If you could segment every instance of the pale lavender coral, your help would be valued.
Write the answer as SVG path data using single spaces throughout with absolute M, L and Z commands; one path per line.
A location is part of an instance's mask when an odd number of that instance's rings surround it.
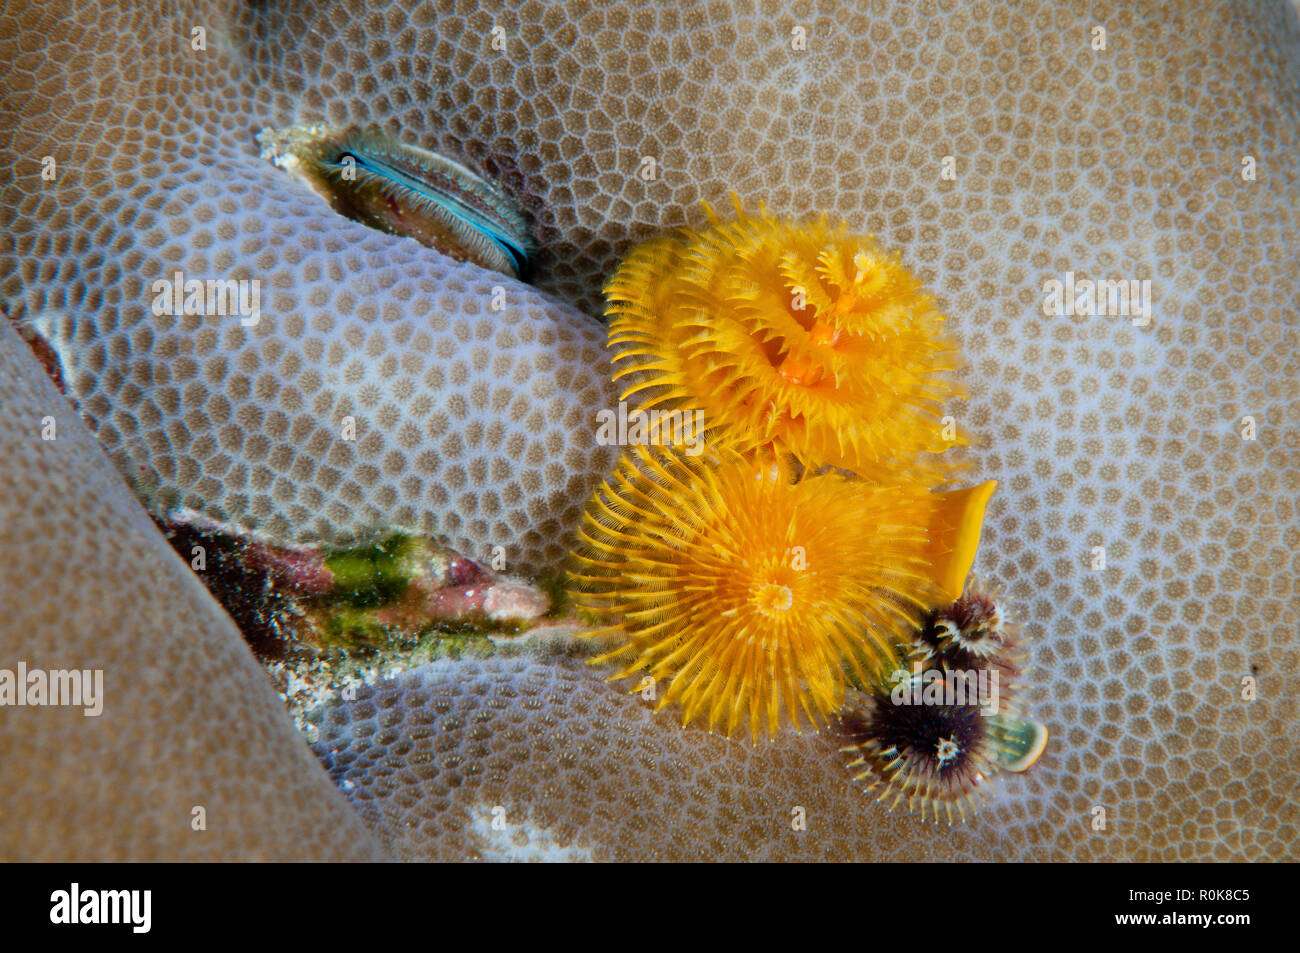
M 1026 620 L 1040 677 L 1025 700 L 1057 740 L 1014 800 L 994 802 L 981 817 L 1012 856 L 1087 859 L 1292 858 L 1297 845 L 1296 712 L 1284 675 L 1300 667 L 1294 606 L 1300 601 L 1300 379 L 1295 299 L 1300 198 L 1300 28 L 1285 3 L 1066 4 L 838 4 L 723 3 L 696 7 L 522 3 L 512 14 L 508 55 L 487 57 L 493 8 L 394 1 L 386 5 L 189 3 L 177 21 L 161 21 L 157 5 L 8 6 L 0 16 L 0 59 L 10 66 L 0 150 L 15 179 L 4 184 L 0 292 L 25 322 L 59 334 L 81 410 L 120 466 L 146 489 L 191 491 L 207 507 L 293 527 L 302 510 L 364 527 L 410 508 L 418 523 L 476 549 L 502 524 L 554 555 L 583 491 L 568 478 L 605 468 L 581 443 L 532 431 L 609 402 L 594 324 L 551 366 L 540 366 L 578 312 L 529 291 L 516 326 L 501 330 L 482 309 L 488 279 L 429 257 L 426 251 L 310 210 L 310 197 L 255 158 L 257 129 L 311 120 L 381 122 L 435 147 L 497 165 L 540 218 L 545 285 L 594 309 L 599 281 L 633 240 L 702 216 L 700 199 L 726 209 L 730 190 L 790 217 L 824 210 L 900 249 L 949 313 L 971 366 L 965 428 L 983 440 L 971 478 L 1003 481 L 987 522 L 980 567 Z M 269 323 L 258 333 L 182 322 L 175 333 L 138 320 L 143 279 L 174 266 L 267 277 Z M 473 468 L 440 454 L 436 476 L 408 488 L 386 468 L 408 422 L 427 441 L 475 438 L 475 423 L 523 438 L 525 459 L 502 476 L 512 498 L 468 500 Z M 1112 316 L 1065 318 L 1041 314 L 1043 282 L 1071 271 L 1092 278 L 1152 279 L 1156 310 L 1147 329 Z M 499 346 L 526 370 L 507 409 L 462 416 Z M 345 407 L 361 408 L 385 443 L 335 451 L 334 424 Z M 197 57 L 184 42 L 195 18 L 210 24 L 208 53 Z M 1087 825 L 1097 805 L 1129 820 L 1100 836 Z M 661 175 L 648 185 L 636 175 L 641 155 L 656 156 Z M 12 801 L 11 818 L 41 817 L 39 801 Z M 915 840 L 919 854 L 946 858 L 946 840 Z M 44 154 L 60 161 L 53 187 L 38 178 Z M 806 56 L 790 48 L 792 27 L 807 27 Z M 405 318 L 428 319 L 428 351 Z M 1092 547 L 1106 546 L 1107 569 L 1089 569 Z M 1096 24 L 1108 28 L 1105 52 L 1088 43 Z M 1245 676 L 1259 680 L 1255 703 L 1240 697 Z M 1244 415 L 1258 422 L 1257 440 L 1240 437 Z M 1254 180 L 1242 178 L 1246 154 L 1258 161 Z M 39 722 L 24 742 L 44 748 Z M 940 175 L 951 154 L 957 178 Z

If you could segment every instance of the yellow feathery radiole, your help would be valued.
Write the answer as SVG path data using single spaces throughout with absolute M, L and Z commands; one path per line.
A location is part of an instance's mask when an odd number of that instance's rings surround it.
M 680 705 L 684 723 L 697 719 L 731 734 L 746 716 L 755 741 L 762 725 L 774 735 L 782 719 L 817 726 L 840 707 L 848 685 L 879 686 L 916 620 L 961 591 L 975 554 L 985 507 L 996 483 L 943 494 L 930 492 L 952 469 L 935 458 L 954 442 L 943 438 L 938 414 L 957 391 L 947 376 L 957 365 L 955 350 L 943 335 L 943 317 L 897 257 L 825 218 L 800 226 L 761 215 L 722 224 L 708 207 L 711 227 L 652 240 L 632 251 L 606 286 L 616 381 L 638 410 L 702 411 L 708 452 L 700 458 L 636 447 L 589 502 L 570 574 L 575 602 L 622 642 L 595 662 L 618 661 L 623 667 L 612 678 L 646 675 L 665 685 L 657 706 Z
M 958 393 L 948 374 L 958 366 L 956 351 L 943 335 L 944 319 L 913 275 L 869 236 L 855 236 L 824 218 L 802 226 L 761 215 L 720 224 L 710 210 L 711 228 L 660 238 L 631 251 L 607 286 L 610 343 L 624 400 L 635 397 L 640 406 L 703 411 L 709 443 L 745 452 L 768 447 L 792 454 L 806 466 L 834 465 L 882 483 L 917 482 L 933 487 L 951 470 L 934 457 L 958 441 L 944 440 L 940 409 Z
M 974 496 L 937 495 L 919 487 L 882 486 L 831 472 L 794 475 L 790 466 L 720 448 L 696 459 L 675 450 L 653 451 L 638 447 L 629 452 L 589 502 L 568 576 L 575 603 L 605 626 L 595 634 L 620 633 L 623 642 L 594 662 L 619 661 L 623 666 L 612 678 L 648 674 L 664 687 L 657 706 L 680 704 L 684 723 L 701 719 L 711 728 L 733 733 L 746 715 L 755 741 L 762 726 L 775 735 L 783 716 L 795 726 L 824 723 L 840 706 L 851 675 L 860 684 L 877 683 L 898 661 L 895 648 L 928 608 L 943 600 L 943 581 L 952 571 L 953 539 L 979 519 L 964 518 Z M 933 526 L 950 527 L 946 541 L 932 533 Z

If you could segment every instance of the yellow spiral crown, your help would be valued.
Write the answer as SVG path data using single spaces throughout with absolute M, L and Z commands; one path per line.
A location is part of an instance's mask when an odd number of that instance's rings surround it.
M 961 441 L 954 429 L 942 426 L 942 405 L 958 393 L 948 374 L 957 367 L 957 352 L 943 334 L 944 318 L 907 269 L 867 237 L 849 235 L 847 226 L 822 220 L 800 226 L 763 215 L 651 241 L 632 251 L 606 287 L 616 379 L 625 382 L 624 399 L 634 398 L 644 408 L 703 410 L 708 440 L 743 452 L 763 447 L 791 453 L 806 466 L 834 465 L 880 482 L 940 482 L 950 468 L 932 457 Z

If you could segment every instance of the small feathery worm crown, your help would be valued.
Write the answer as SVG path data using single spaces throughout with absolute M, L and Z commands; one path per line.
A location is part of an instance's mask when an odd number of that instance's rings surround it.
M 767 446 L 793 454 L 804 466 L 832 465 L 881 482 L 912 480 L 934 486 L 950 468 L 934 457 L 961 441 L 955 430 L 945 433 L 940 409 L 959 393 L 949 375 L 959 364 L 956 350 L 943 334 L 944 317 L 897 257 L 885 254 L 870 236 L 851 236 L 846 225 L 822 219 L 803 225 L 743 214 L 736 221 L 650 241 L 629 254 L 607 286 L 610 345 L 624 399 L 636 398 L 642 406 L 702 409 L 710 441 L 745 451 Z

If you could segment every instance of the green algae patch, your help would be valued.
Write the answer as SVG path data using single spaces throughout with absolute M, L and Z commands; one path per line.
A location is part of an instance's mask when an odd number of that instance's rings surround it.
M 326 556 L 323 564 L 334 576 L 334 588 L 329 598 L 333 601 L 358 608 L 374 608 L 392 602 L 404 593 L 410 581 L 413 570 L 409 559 L 414 548 L 411 538 L 404 534 L 396 534 L 378 543 L 352 549 L 337 551 Z
M 388 646 L 393 640 L 387 627 L 378 623 L 363 609 L 340 606 L 331 611 L 321 612 L 319 620 L 313 628 L 317 647 L 325 652 L 373 651 Z
M 454 633 L 436 632 L 430 637 L 425 646 L 424 658 L 430 661 L 445 657 L 459 661 L 468 654 L 472 657 L 483 658 L 496 654 L 495 644 L 482 632 L 464 633 Z
M 330 670 L 364 671 L 406 667 L 446 657 L 487 656 L 496 653 L 498 641 L 510 643 L 524 637 L 539 621 L 533 617 L 494 618 L 486 609 L 487 591 L 497 582 L 477 564 L 418 534 L 393 533 L 367 545 L 331 550 L 314 547 L 279 548 L 233 536 L 214 526 L 158 521 L 174 550 L 188 561 L 196 550 L 205 554 L 202 563 L 193 566 L 196 575 L 231 614 L 260 662 L 287 671 L 314 672 L 314 683 L 332 682 Z M 550 596 L 550 617 L 563 593 L 562 574 L 551 572 L 540 581 Z
M 569 593 L 567 573 L 562 570 L 554 570 L 540 573 L 533 578 L 534 584 L 546 594 L 550 601 L 550 608 L 541 618 L 554 619 L 564 617 L 572 607 L 572 601 Z
M 486 654 L 491 654 L 493 644 L 488 635 L 503 633 L 518 634 L 527 628 L 527 622 L 515 625 L 490 622 L 485 618 L 470 618 L 451 620 L 424 620 L 418 624 L 381 620 L 385 606 L 376 608 L 351 606 L 323 605 L 308 610 L 313 636 L 307 639 L 319 650 L 329 656 L 350 655 L 361 657 L 398 652 L 424 651 L 431 659 L 450 654 L 457 659 L 467 646 L 475 645 Z

